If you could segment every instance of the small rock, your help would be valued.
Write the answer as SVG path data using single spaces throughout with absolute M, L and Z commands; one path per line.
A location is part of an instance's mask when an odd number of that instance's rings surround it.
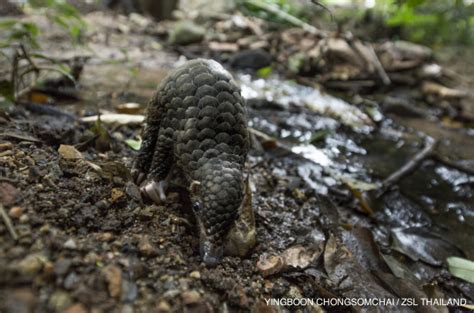
M 82 159 L 84 158 L 81 152 L 78 151 L 74 146 L 68 145 L 60 145 L 59 149 L 58 150 L 59 154 L 65 159 Z
M 6 182 L 1 182 L 0 185 L 0 201 L 4 206 L 8 206 L 13 205 L 16 201 L 19 194 L 19 190 L 11 184 Z
M 135 282 L 123 279 L 122 278 L 121 291 L 121 301 L 126 302 L 133 302 L 136 298 L 138 294 L 138 288 Z
M 183 21 L 176 22 L 173 28 L 170 32 L 169 37 L 169 43 L 176 45 L 185 45 L 202 41 L 204 37 L 206 30 L 202 27 L 188 20 L 181 20 Z
M 55 311 L 61 311 L 65 309 L 72 304 L 72 300 L 70 296 L 67 292 L 60 290 L 53 292 L 48 302 L 49 307 Z
M 139 243 L 139 250 L 143 255 L 148 256 L 152 256 L 157 254 L 157 251 L 154 246 L 150 243 L 149 239 L 150 238 L 146 235 L 142 237 Z
M 68 274 L 64 281 L 64 288 L 68 290 L 72 290 L 79 281 L 79 278 L 76 273 L 72 272 Z
M 97 235 L 97 239 L 100 241 L 106 242 L 110 242 L 113 238 L 113 234 L 110 232 L 103 232 L 105 233 L 100 233 Z
M 138 187 L 132 182 L 127 182 L 125 189 L 125 193 L 132 198 L 137 201 L 141 202 L 142 200 L 140 191 Z
M 188 304 L 194 304 L 199 303 L 201 299 L 201 296 L 198 291 L 192 290 L 188 291 L 186 291 L 181 294 L 184 304 L 190 305 Z
M 165 300 L 161 300 L 158 304 L 155 312 L 160 313 L 167 313 L 171 312 L 171 307 L 169 303 Z
M 33 276 L 41 271 L 45 262 L 46 262 L 46 258 L 42 255 L 38 254 L 32 254 L 27 256 L 17 264 L 17 270 L 22 274 L 28 276 Z
M 28 215 L 26 214 L 22 214 L 19 219 L 19 222 L 22 224 L 27 224 L 29 221 L 30 220 Z
M 114 265 L 109 265 L 104 268 L 103 267 L 102 274 L 103 274 L 108 285 L 108 290 L 111 297 L 119 299 L 121 295 L 121 293 L 122 275 L 121 270 L 118 266 Z
M 38 305 L 38 298 L 29 287 L 26 286 L 22 288 L 8 289 L 8 296 L 3 297 L 0 307 L 2 308 L 2 312 L 12 312 L 17 313 L 30 312 L 34 312 Z
M 266 67 L 270 65 L 272 61 L 272 57 L 269 53 L 264 50 L 260 49 L 252 49 L 240 51 L 231 56 L 230 60 L 230 64 L 232 68 L 241 69 L 252 69 L 257 70 L 261 68 Z
M 80 303 L 76 303 L 69 307 L 67 310 L 63 311 L 63 313 L 88 313 L 87 309 L 81 304 Z
M 191 272 L 189 276 L 192 278 L 196 279 L 200 279 L 201 277 L 201 275 L 199 271 L 194 271 L 192 272 Z
M 54 272 L 57 276 L 61 276 L 67 273 L 69 270 L 72 264 L 72 262 L 70 259 L 66 259 L 62 258 L 58 260 L 57 260 L 54 265 Z
M 54 265 L 51 261 L 47 261 L 43 266 L 43 272 L 46 278 L 47 277 L 52 277 L 54 273 Z
M 75 240 L 71 238 L 67 240 L 64 244 L 64 248 L 73 250 L 77 249 L 77 245 L 75 241 L 73 241 Z
M 12 218 L 17 219 L 22 215 L 23 211 L 22 207 L 17 206 L 13 206 L 9 211 L 9 216 Z
M 264 277 L 280 272 L 283 268 L 284 264 L 283 258 L 280 256 L 271 256 L 267 258 L 261 257 L 257 263 L 257 267 Z
M 132 305 L 128 304 L 124 304 L 120 310 L 120 313 L 133 313 L 133 309 Z
M 145 209 L 140 210 L 139 215 L 140 219 L 144 221 L 147 221 L 152 219 L 154 215 L 154 209 L 150 206 L 148 207 L 143 208 Z

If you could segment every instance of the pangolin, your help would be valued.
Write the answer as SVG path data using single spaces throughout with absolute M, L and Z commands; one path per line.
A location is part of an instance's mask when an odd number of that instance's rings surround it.
M 192 207 L 200 230 L 200 251 L 202 259 L 207 265 L 212 266 L 218 263 L 223 253 L 223 241 L 231 226 L 238 216 L 238 210 L 244 197 L 244 164 L 249 146 L 249 134 L 247 126 L 247 115 L 244 101 L 237 86 L 229 72 L 214 60 L 196 59 L 187 62 L 169 74 L 161 83 L 148 105 L 141 148 L 133 166 L 132 174 L 136 183 L 140 184 L 147 178 L 149 182 L 143 189 L 155 201 L 164 197 L 162 182 L 177 169 L 184 177 L 189 190 Z

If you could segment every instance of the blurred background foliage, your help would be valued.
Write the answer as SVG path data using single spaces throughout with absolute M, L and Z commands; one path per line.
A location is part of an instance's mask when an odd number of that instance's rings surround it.
M 387 26 L 392 27 L 401 26 L 401 38 L 431 45 L 454 44 L 468 44 L 472 45 L 474 41 L 473 35 L 474 17 L 474 1 L 470 0 L 409 0 L 405 1 L 395 0 L 376 0 L 372 9 L 376 14 L 381 15 L 384 19 Z
M 310 21 L 312 17 L 314 22 L 318 22 L 322 14 L 327 22 L 334 21 L 345 30 L 351 30 L 358 28 L 362 37 L 373 37 L 365 39 L 381 39 L 388 36 L 392 39 L 404 39 L 433 46 L 438 45 L 472 45 L 474 41 L 474 0 L 321 0 L 317 1 L 279 0 L 238 0 L 237 4 L 245 13 L 255 15 L 270 21 L 286 23 L 277 16 L 261 9 L 261 3 L 265 3 L 297 17 L 304 21 Z
M 46 15 L 51 22 L 56 24 L 68 32 L 72 39 L 72 43 L 76 43 L 80 42 L 80 37 L 87 25 L 82 18 L 79 10 L 74 5 L 62 0 L 29 0 L 21 2 L 21 8 L 27 12 L 37 13 Z M 0 37 L 0 45 L 4 46 L 19 43 L 34 48 L 39 48 L 40 45 L 37 39 L 40 32 L 38 26 L 34 23 L 12 18 L 0 19 L 0 30 L 3 34 Z
M 248 15 L 254 15 L 276 24 L 288 25 L 288 19 L 267 9 L 271 6 L 284 14 L 297 18 L 302 21 L 322 27 L 332 27 L 336 24 L 339 29 L 352 31 L 366 40 L 389 39 L 403 39 L 432 46 L 451 45 L 474 45 L 474 0 L 234 0 L 235 4 L 239 10 Z M 86 26 L 77 7 L 82 0 L 21 0 L 22 6 L 24 10 L 36 13 L 43 13 L 54 23 L 65 29 L 70 35 L 74 43 L 80 42 L 81 36 Z M 34 24 L 13 19 L 0 19 L 0 30 L 8 34 L 1 39 L 12 41 L 19 41 L 35 46 L 38 29 Z M 152 13 L 146 11 L 163 9 L 163 3 L 172 2 L 175 8 L 178 2 L 185 6 L 193 0 L 174 1 L 162 0 L 88 0 L 96 3 L 101 8 L 116 6 L 120 3 L 123 8 L 141 8 L 140 13 Z

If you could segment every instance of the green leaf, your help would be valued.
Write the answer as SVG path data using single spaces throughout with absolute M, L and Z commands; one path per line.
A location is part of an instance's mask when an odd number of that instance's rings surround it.
M 471 283 L 474 283 L 474 262 L 463 258 L 455 257 L 448 257 L 447 260 L 449 266 L 449 270 L 453 276 L 460 278 L 467 281 Z
M 142 141 L 140 140 L 130 139 L 126 139 L 125 142 L 129 147 L 136 151 L 140 150 L 141 145 Z
M 257 71 L 258 76 L 262 78 L 268 78 L 272 71 L 272 67 L 271 66 L 267 66 L 259 69 Z
M 316 132 L 312 134 L 311 138 L 309 139 L 309 143 L 314 144 L 315 144 L 325 139 L 327 135 L 328 135 L 332 132 L 331 131 L 326 129 L 321 129 L 323 130 L 316 131 Z

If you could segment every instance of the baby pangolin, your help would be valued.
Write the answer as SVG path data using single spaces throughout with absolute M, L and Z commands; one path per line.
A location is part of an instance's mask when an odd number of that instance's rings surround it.
M 132 172 L 135 181 L 140 184 L 148 177 L 149 183 L 142 188 L 149 197 L 158 202 L 164 195 L 162 182 L 172 173 L 181 172 L 189 189 L 194 211 L 200 232 L 200 250 L 203 261 L 208 265 L 214 265 L 218 263 L 223 253 L 223 241 L 231 226 L 238 216 L 238 211 L 244 195 L 243 168 L 249 144 L 249 137 L 245 104 L 239 89 L 228 72 L 218 63 L 212 60 L 196 59 L 187 62 L 179 67 L 164 79 L 149 104 L 143 134 L 143 142 Z

